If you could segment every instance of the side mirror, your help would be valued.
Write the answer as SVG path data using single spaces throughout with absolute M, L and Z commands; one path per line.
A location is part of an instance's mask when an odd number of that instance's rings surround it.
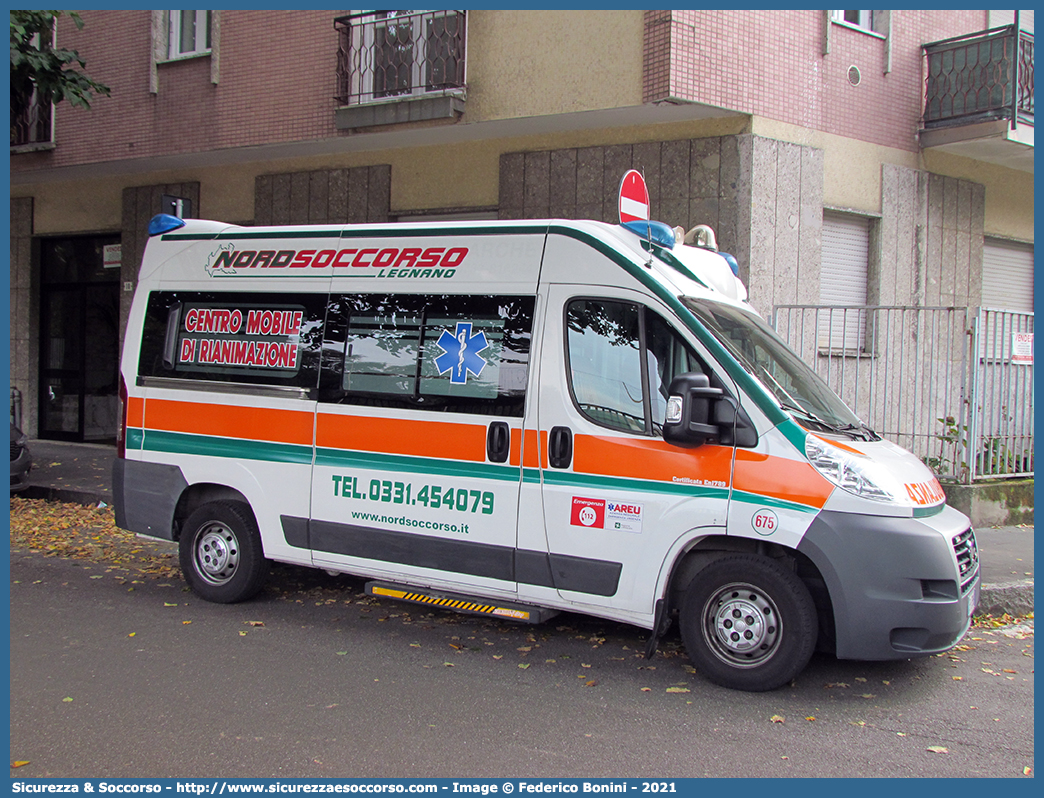
M 700 373 L 685 373 L 675 376 L 671 381 L 665 422 L 663 428 L 663 436 L 666 441 L 675 445 L 688 448 L 700 446 L 709 438 L 716 438 L 719 433 L 719 427 L 711 422 L 711 406 L 724 395 L 723 389 L 710 387 L 708 375 Z

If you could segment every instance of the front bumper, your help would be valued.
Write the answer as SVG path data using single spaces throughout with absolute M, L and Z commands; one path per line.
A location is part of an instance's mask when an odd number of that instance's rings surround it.
M 881 660 L 909 658 L 934 654 L 950 649 L 968 630 L 980 591 L 978 552 L 968 518 L 949 507 L 937 515 L 922 519 L 881 517 L 832 512 L 820 513 L 797 548 L 817 565 L 829 590 L 835 620 L 837 657 L 844 659 Z

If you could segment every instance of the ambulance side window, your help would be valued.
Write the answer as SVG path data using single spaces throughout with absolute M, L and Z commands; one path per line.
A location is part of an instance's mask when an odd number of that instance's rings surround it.
M 534 298 L 521 296 L 356 295 L 333 298 L 332 303 L 339 303 L 341 323 L 336 323 L 332 312 L 324 350 L 338 344 L 330 337 L 339 337 L 343 358 L 337 386 L 329 383 L 325 374 L 319 401 L 376 406 L 491 415 L 520 416 L 524 415 Z
M 641 361 L 639 307 L 630 303 L 594 300 L 577 300 L 570 303 L 567 313 L 568 360 L 572 393 L 579 409 L 593 421 L 603 426 L 631 432 L 646 432 L 646 424 Z
M 608 428 L 648 435 L 660 435 L 665 415 L 669 384 L 675 375 L 686 372 L 708 372 L 703 363 L 659 315 L 637 304 L 611 300 L 579 299 L 569 303 L 566 316 L 568 361 L 571 393 L 579 410 L 592 421 Z

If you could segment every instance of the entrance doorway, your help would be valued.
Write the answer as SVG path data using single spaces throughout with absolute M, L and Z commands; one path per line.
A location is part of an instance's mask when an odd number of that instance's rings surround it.
M 115 442 L 118 417 L 119 303 L 119 235 L 45 238 L 40 243 L 41 273 L 41 319 L 39 397 L 39 437 L 46 439 L 99 442 Z

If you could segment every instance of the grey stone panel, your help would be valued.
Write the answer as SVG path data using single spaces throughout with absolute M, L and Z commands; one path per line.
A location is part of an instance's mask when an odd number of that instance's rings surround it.
M 801 304 L 812 304 L 818 302 L 820 287 L 822 240 L 822 212 L 824 192 L 824 156 L 822 150 L 809 147 L 800 147 L 801 181 L 799 203 L 798 267 L 797 302 Z
M 272 176 L 272 200 L 271 223 L 277 225 L 290 223 L 291 189 L 291 174 L 277 174 Z
M 653 218 L 674 227 L 680 226 L 687 230 L 691 227 L 689 223 L 690 215 L 690 200 L 686 197 L 679 198 L 661 199 L 658 206 L 654 206 Z
M 702 139 L 695 139 L 690 142 L 689 165 L 689 172 L 690 176 L 688 184 L 689 196 L 703 198 L 720 196 L 721 183 L 722 153 L 722 137 L 711 137 Z
M 775 215 L 773 242 L 774 286 L 774 304 L 796 304 L 798 300 L 798 261 L 801 184 L 801 146 L 780 141 L 776 146 L 776 182 Z
M 308 174 L 309 183 L 308 194 L 308 223 L 313 224 L 319 224 L 326 223 L 329 219 L 329 171 L 314 171 Z
M 368 175 L 368 198 L 367 209 L 368 221 L 378 223 L 390 221 L 391 167 L 388 163 L 366 167 Z
M 952 306 L 957 304 L 956 289 L 957 236 L 957 230 L 952 227 L 944 227 L 942 234 L 942 248 L 940 266 L 940 303 L 945 306 Z
M 525 153 L 517 152 L 500 155 L 499 192 L 499 207 L 504 208 L 517 208 L 521 209 L 524 204 L 525 170 Z
M 687 231 L 696 225 L 705 224 L 713 228 L 718 238 L 719 248 L 725 251 L 731 251 L 722 245 L 721 236 L 722 232 L 721 228 L 720 211 L 721 201 L 716 197 L 711 198 L 693 198 L 688 201 L 689 209 L 688 220 L 683 225 Z
M 336 169 L 329 172 L 328 195 L 328 221 L 332 223 L 346 223 L 348 218 L 348 191 L 349 169 Z
M 348 222 L 354 224 L 367 222 L 367 198 L 369 190 L 369 171 L 365 168 L 352 168 L 349 173 L 348 190 Z
M 672 195 L 664 192 L 664 181 L 668 175 L 663 171 L 662 156 L 662 150 L 670 143 L 650 142 L 643 142 L 632 145 L 632 168 L 638 170 L 645 180 L 653 211 L 652 218 L 659 218 L 656 209 L 660 201 Z
M 290 175 L 290 209 L 289 224 L 307 224 L 308 220 L 309 172 L 297 172 Z
M 775 269 L 774 258 L 775 252 L 774 229 L 775 222 L 777 142 L 759 137 L 753 137 L 751 169 L 750 279 L 748 286 L 751 302 L 765 313 L 770 313 L 775 301 Z
M 272 224 L 272 175 L 259 175 L 255 177 L 254 224 L 266 226 Z
M 547 218 L 556 219 L 577 219 L 576 205 L 569 205 L 553 204 L 549 206 Z
M 10 300 L 10 373 L 11 385 L 22 392 L 22 429 L 31 435 L 36 435 L 37 382 L 29 376 L 35 372 L 37 346 L 36 323 L 37 312 L 33 309 L 39 305 L 38 291 L 33 295 L 32 244 L 34 199 L 30 196 L 10 199 Z
M 929 189 L 930 184 L 929 175 L 918 171 L 917 176 L 916 233 L 914 270 L 912 292 L 916 303 L 927 305 L 928 266 L 930 243 L 929 228 L 930 212 Z
M 957 240 L 955 272 L 955 293 L 958 305 L 969 305 L 970 289 L 971 236 L 972 185 L 971 181 L 958 181 L 957 194 Z
M 942 303 L 941 294 L 941 267 L 943 256 L 943 238 L 944 216 L 943 208 L 944 186 L 944 178 L 938 175 L 928 174 L 928 193 L 927 253 L 924 275 L 924 296 L 926 306 L 938 306 Z
M 537 209 L 544 209 L 545 214 L 550 202 L 550 152 L 545 150 L 540 152 L 526 152 L 525 157 L 525 184 L 523 205 L 528 216 L 537 218 L 541 215 Z
M 676 203 L 691 196 L 690 187 L 690 140 L 685 140 L 662 142 L 659 146 L 659 177 L 657 194 L 662 202 L 672 201 Z M 676 222 L 684 226 L 688 224 L 686 220 Z
M 599 221 L 602 213 L 602 203 L 591 203 L 577 204 L 574 218 Z
M 503 220 L 519 220 L 525 218 L 522 207 L 521 206 L 511 207 L 499 206 L 498 211 L 498 219 Z
M 575 149 L 554 150 L 550 153 L 549 176 L 549 204 L 553 208 L 575 208 L 577 200 L 576 188 L 577 184 L 577 153 Z M 557 217 L 557 213 L 552 210 L 552 215 Z M 572 218 L 571 214 L 562 218 Z
M 632 145 L 623 144 L 609 146 L 605 148 L 602 177 L 601 194 L 603 210 L 601 220 L 608 223 L 617 223 L 619 219 L 619 210 L 618 195 L 620 183 L 624 174 L 632 165 Z
M 977 183 L 972 184 L 969 234 L 971 238 L 971 245 L 969 263 L 969 287 L 968 302 L 971 307 L 981 306 L 982 298 L 984 230 L 985 210 L 985 186 Z
M 719 248 L 734 255 L 739 265 L 740 278 L 749 285 L 751 250 L 751 206 L 752 199 L 751 166 L 753 139 L 751 135 L 743 135 L 720 138 L 720 163 L 718 193 L 720 199 L 719 220 L 717 229 Z
M 600 219 L 603 198 L 602 187 L 604 164 L 604 148 L 598 147 L 590 147 L 577 149 L 576 203 L 580 206 L 592 206 L 597 204 L 599 209 L 597 213 L 583 218 Z

